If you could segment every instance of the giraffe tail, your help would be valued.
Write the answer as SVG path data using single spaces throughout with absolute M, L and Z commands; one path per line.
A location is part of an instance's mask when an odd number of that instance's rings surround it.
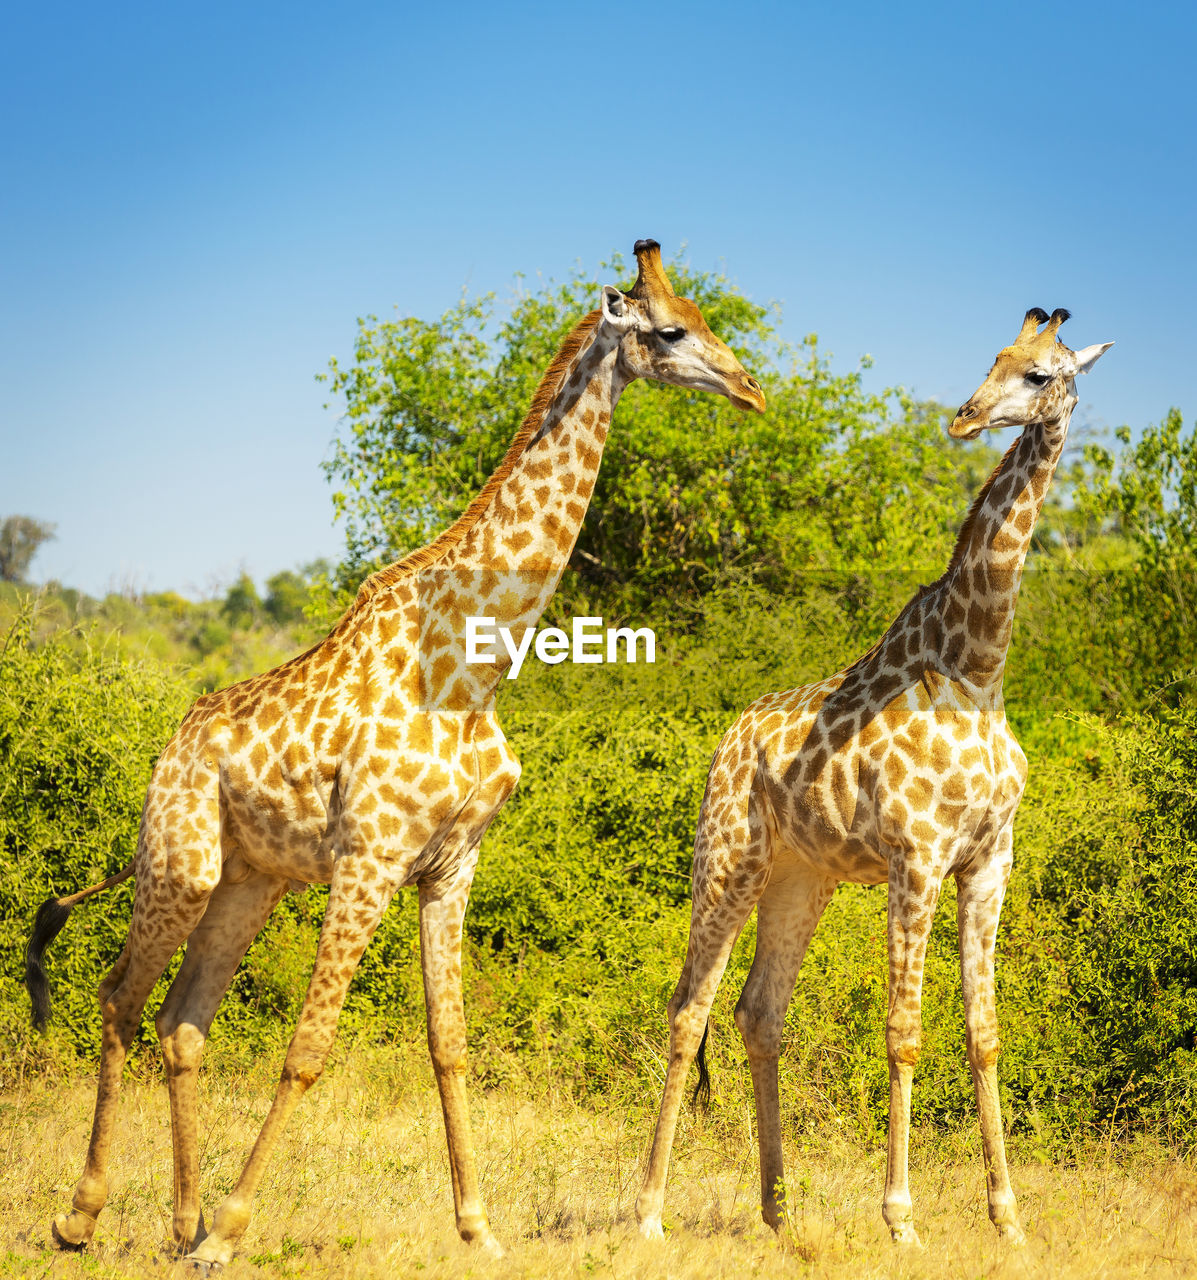
M 99 883 L 70 895 L 48 900 L 39 907 L 25 953 L 25 985 L 31 1000 L 33 1026 L 39 1030 L 43 1030 L 50 1016 L 50 992 L 48 979 L 43 962 L 45 950 L 62 929 L 73 907 L 87 898 L 120 884 L 133 874 L 135 861 L 131 861 L 125 868 Z
M 696 1056 L 699 1077 L 692 1096 L 692 1105 L 701 1107 L 704 1112 L 708 1109 L 710 1101 L 711 1085 L 710 1076 L 706 1061 L 706 1046 L 709 1033 L 709 1019 L 704 1027 L 703 1035 Z

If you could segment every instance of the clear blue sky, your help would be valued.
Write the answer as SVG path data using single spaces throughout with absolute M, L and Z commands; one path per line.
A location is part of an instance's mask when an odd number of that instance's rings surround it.
M 351 349 L 357 315 L 401 311 L 434 317 L 468 290 L 508 292 L 515 272 L 560 276 L 652 235 L 671 253 L 684 241 L 696 267 L 723 267 L 752 298 L 783 303 L 787 336 L 817 331 L 842 368 L 871 353 L 879 380 L 956 403 L 973 390 L 1029 305 L 1070 307 L 1069 343 L 1118 342 L 1082 387 L 1082 421 L 1141 427 L 1175 405 L 1197 414 L 1193 57 L 1197 24 L 1192 5 L 601 4 L 575 5 L 251 4 L 10 5 L 0 41 L 0 508 L 58 522 L 33 571 L 95 593 L 120 584 L 201 594 L 246 568 L 258 578 L 340 548 L 321 464 L 338 424 L 314 375 Z

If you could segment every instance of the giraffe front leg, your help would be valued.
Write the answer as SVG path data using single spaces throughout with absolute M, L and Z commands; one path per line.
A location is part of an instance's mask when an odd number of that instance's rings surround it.
M 1026 1242 L 1008 1172 L 998 1090 L 997 1067 L 999 1043 L 995 998 L 994 959 L 996 935 L 1002 902 L 1012 862 L 1012 833 L 1008 827 L 1000 837 L 992 859 L 970 875 L 958 877 L 958 921 L 963 995 L 968 1056 L 978 1108 L 986 1173 L 989 1216 L 1003 1239 L 1015 1246 Z
M 457 1229 L 462 1239 L 500 1256 L 504 1253 L 491 1231 L 479 1189 L 465 1081 L 467 1050 L 467 1037 L 462 994 L 461 955 L 463 920 L 478 851 L 476 845 L 461 865 L 446 879 L 419 884 L 421 957 L 426 1003 L 429 1048 L 441 1100 L 447 1141 Z
M 912 856 L 911 850 L 894 848 L 890 854 L 888 924 L 889 994 L 886 1039 L 890 1086 L 886 1187 L 883 1200 L 883 1215 L 895 1244 L 922 1247 L 914 1225 L 908 1177 L 910 1114 L 913 1072 L 921 1048 L 921 993 L 926 949 L 939 888 L 927 871 L 911 871 L 906 860 Z

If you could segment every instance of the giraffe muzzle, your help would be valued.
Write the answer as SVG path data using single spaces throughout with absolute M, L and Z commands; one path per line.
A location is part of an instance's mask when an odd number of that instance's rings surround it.
M 958 411 L 949 427 L 949 434 L 952 438 L 968 440 L 976 438 L 982 430 L 982 424 L 976 421 L 978 410 L 974 404 L 967 402 Z
M 765 411 L 766 402 L 763 390 L 757 380 L 743 372 L 729 382 L 728 397 L 737 408 L 761 413 Z

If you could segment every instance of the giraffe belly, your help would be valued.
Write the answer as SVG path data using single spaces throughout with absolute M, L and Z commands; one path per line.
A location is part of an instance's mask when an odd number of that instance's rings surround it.
M 877 837 L 877 827 L 868 798 L 857 794 L 850 798 L 821 780 L 808 788 L 790 809 L 786 826 L 780 833 L 782 845 L 802 864 L 821 874 L 852 883 L 871 884 L 884 882 L 888 874 L 888 860 Z
M 834 839 L 797 846 L 776 861 L 782 862 L 788 857 L 824 876 L 831 877 L 842 882 L 870 885 L 885 882 L 888 876 L 888 860 L 876 847 L 862 840 L 847 837 L 839 840 Z
M 288 794 L 266 796 L 225 792 L 223 799 L 222 843 L 228 870 L 233 873 L 238 858 L 257 871 L 303 883 L 327 883 L 331 880 L 334 857 L 328 810 L 316 797 Z
M 779 826 L 780 843 L 817 872 L 850 882 L 868 884 L 886 882 L 892 856 L 933 862 L 946 870 L 966 856 L 999 811 L 1010 812 L 1006 789 L 997 785 L 989 767 L 995 752 L 978 748 L 976 772 L 946 766 L 930 752 L 914 753 L 898 740 L 885 750 L 850 749 L 803 786 L 787 803 L 773 805 L 783 818 Z M 933 729 L 926 737 L 934 745 L 937 741 Z

